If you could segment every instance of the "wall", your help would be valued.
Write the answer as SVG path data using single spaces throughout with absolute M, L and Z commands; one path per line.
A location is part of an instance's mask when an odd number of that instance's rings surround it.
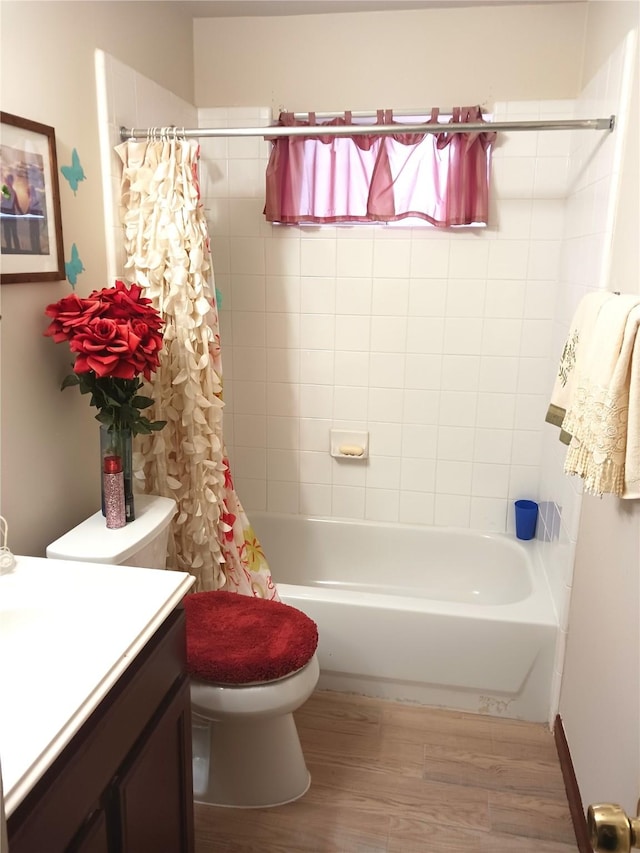
M 634 289 L 627 275 L 621 280 L 612 267 L 612 247 L 621 230 L 626 231 L 626 226 L 615 229 L 615 215 L 620 195 L 628 180 L 621 181 L 621 158 L 624 147 L 629 145 L 627 126 L 633 104 L 626 82 L 625 65 L 632 61 L 632 46 L 622 41 L 617 44 L 587 82 L 577 104 L 577 117 L 586 117 L 596 112 L 600 115 L 616 114 L 616 131 L 598 138 L 585 134 L 574 137 L 571 153 L 566 222 L 561 258 L 561 274 L 554 333 L 554 367 L 558 364 L 571 318 L 581 298 L 589 291 L 601 288 L 626 292 Z M 573 578 L 573 565 L 579 534 L 582 505 L 582 480 L 564 476 L 563 467 L 566 448 L 559 442 L 557 429 L 548 426 L 545 430 L 541 485 L 542 513 L 545 534 L 539 548 L 550 579 L 560 619 L 561 634 L 554 694 L 559 694 L 562 662 L 569 629 L 569 603 Z
M 202 140 L 203 162 L 201 185 L 210 222 L 217 287 L 221 292 L 226 408 L 225 432 L 238 490 L 246 508 L 377 520 L 457 526 L 500 531 L 513 528 L 511 502 L 519 496 L 537 497 L 542 433 L 548 397 L 551 341 L 568 159 L 569 134 L 511 133 L 503 136 L 495 154 L 492 226 L 467 232 L 405 227 L 350 227 L 292 228 L 267 225 L 262 214 L 267 146 L 260 138 Z M 331 428 L 369 431 L 371 457 L 365 462 L 335 460 L 329 454 Z M 495 117 L 531 118 L 572 114 L 572 101 L 498 103 Z M 199 110 L 201 123 L 256 124 L 261 111 L 241 108 Z
M 94 61 L 95 48 L 105 48 L 189 100 L 193 100 L 191 22 L 178 7 L 165 3 L 55 2 L 1 2 L 1 109 L 55 127 L 59 166 L 70 163 L 72 149 L 77 148 L 86 177 L 75 194 L 61 176 L 61 204 L 66 259 L 75 242 L 86 270 L 78 278 L 77 292 L 83 295 L 110 283 L 107 269 Z M 99 507 L 98 429 L 88 402 L 73 389 L 60 393 L 60 382 L 71 366 L 67 348 L 41 336 L 46 326 L 44 307 L 72 291 L 68 282 L 8 285 L 2 286 L 1 366 L 1 512 L 9 520 L 10 546 L 18 553 L 42 555 L 47 544 Z
M 601 499 L 585 495 L 577 541 L 560 710 L 585 806 L 595 802 L 619 802 L 630 816 L 635 814 L 640 788 L 640 540 L 640 508 L 637 501 L 625 502 L 606 497 Z M 625 293 L 640 293 L 640 270 L 638 236 L 640 232 L 639 187 L 640 142 L 637 105 L 640 101 L 637 43 L 635 53 L 629 53 L 627 98 L 631 107 L 624 133 L 624 148 L 615 155 L 586 159 L 590 181 L 583 182 L 584 194 L 591 197 L 591 205 L 580 209 L 592 215 L 602 208 L 599 180 L 607 178 L 605 167 L 620 189 L 616 205 L 610 211 L 615 227 L 603 259 L 610 287 Z M 640 16 L 640 5 L 636 2 L 612 3 L 590 2 L 585 55 L 583 102 L 605 104 L 613 82 L 624 77 L 622 44 L 627 32 L 635 30 L 636 42 Z M 576 267 L 583 273 L 589 271 L 586 263 Z
M 492 107 L 495 101 L 571 98 L 578 92 L 586 3 L 541 5 L 518 4 L 495 7 L 469 2 L 466 7 L 430 10 L 258 18 L 196 19 L 194 29 L 196 105 L 269 106 L 277 113 L 283 104 L 289 110 L 374 109 L 380 107 L 450 106 L 473 102 Z
M 255 139 L 203 140 L 203 191 L 211 225 L 217 286 L 221 290 L 227 409 L 226 433 L 238 487 L 247 508 L 512 530 L 511 500 L 525 495 L 537 498 L 543 422 L 549 388 L 551 343 L 570 139 L 566 133 L 504 134 L 494 155 L 494 204 L 490 229 L 465 233 L 403 228 L 279 228 L 266 225 L 261 214 L 267 146 Z M 257 92 L 263 91 L 264 105 L 325 109 L 371 106 L 374 98 L 398 107 L 425 103 L 424 80 L 438 80 L 435 103 L 490 101 L 496 117 L 571 116 L 571 100 L 541 100 L 577 94 L 585 9 L 580 3 L 554 6 L 512 7 L 494 9 L 456 9 L 297 18 L 198 20 L 194 29 L 196 90 L 202 121 L 244 123 Z M 365 465 L 332 460 L 328 453 L 330 427 L 370 430 L 371 458 Z M 312 58 L 330 43 L 339 62 L 324 66 L 320 83 L 290 73 L 300 44 Z M 459 60 L 442 73 L 438 51 L 455 40 Z M 224 103 L 230 116 L 205 109 L 215 101 L 224 64 Z M 383 82 L 368 63 L 377 43 L 386 61 Z M 268 93 L 248 67 L 269 67 Z M 470 34 L 484 46 L 482 63 L 466 40 Z M 394 72 L 394 45 L 402 45 L 401 71 Z M 517 42 L 518 58 L 509 63 L 503 51 Z M 430 51 L 411 46 L 428 33 Z M 350 46 L 349 56 L 341 56 L 342 37 Z M 365 82 L 358 73 L 365 64 L 370 75 Z

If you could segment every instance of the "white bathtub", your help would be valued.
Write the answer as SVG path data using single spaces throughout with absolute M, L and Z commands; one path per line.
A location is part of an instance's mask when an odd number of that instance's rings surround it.
M 320 688 L 538 721 L 548 721 L 557 629 L 557 622 L 543 569 L 533 560 L 533 545 L 507 536 L 441 528 L 315 518 L 254 512 L 250 518 L 270 565 L 281 599 L 307 613 L 319 625 Z

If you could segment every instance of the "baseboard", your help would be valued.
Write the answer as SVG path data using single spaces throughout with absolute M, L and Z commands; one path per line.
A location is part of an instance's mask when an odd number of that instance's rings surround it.
M 568 802 L 571 817 L 579 853 L 594 853 L 591 845 L 581 797 L 561 717 L 558 713 L 555 718 L 554 737 Z

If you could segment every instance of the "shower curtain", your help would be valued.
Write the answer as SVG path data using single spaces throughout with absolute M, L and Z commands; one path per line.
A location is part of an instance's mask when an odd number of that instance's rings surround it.
M 222 372 L 219 325 L 208 233 L 198 185 L 199 143 L 170 137 L 166 134 L 160 140 L 128 141 L 115 147 L 123 165 L 121 185 L 121 211 L 126 255 L 125 278 L 142 286 L 165 321 L 164 342 L 159 367 L 145 393 L 155 400 L 148 417 L 168 421 L 161 431 L 136 438 L 133 463 L 138 491 L 175 498 L 178 508 L 170 537 L 168 566 L 197 576 L 197 590 L 223 589 L 253 596 L 278 599 L 263 551 L 236 494 L 223 438 Z

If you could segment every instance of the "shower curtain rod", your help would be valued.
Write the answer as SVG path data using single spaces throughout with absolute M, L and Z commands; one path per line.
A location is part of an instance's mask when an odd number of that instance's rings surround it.
M 615 114 L 608 118 L 588 119 L 574 119 L 454 123 L 417 123 L 382 125 L 277 126 L 222 128 L 207 128 L 155 127 L 144 129 L 120 127 L 120 140 L 138 139 L 211 138 L 218 137 L 242 137 L 261 136 L 267 139 L 282 136 L 319 136 L 383 135 L 403 133 L 451 133 L 509 131 L 566 130 L 600 130 L 613 131 L 615 124 Z

